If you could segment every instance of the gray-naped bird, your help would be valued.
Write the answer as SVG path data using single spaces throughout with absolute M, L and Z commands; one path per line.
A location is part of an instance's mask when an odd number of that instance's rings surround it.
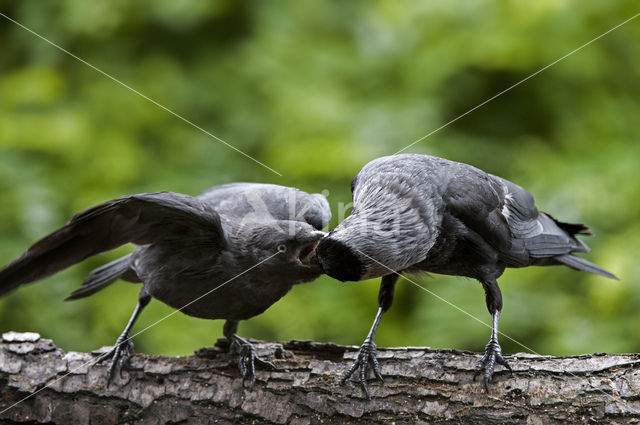
M 355 281 L 382 277 L 378 300 L 379 308 L 372 327 L 361 348 L 357 359 L 345 374 L 345 381 L 360 366 L 360 382 L 367 397 L 366 369 L 370 363 L 377 378 L 382 379 L 376 355 L 375 334 L 381 318 L 392 304 L 395 284 L 401 272 L 428 272 L 476 278 L 485 290 L 487 307 L 492 317 L 491 337 L 477 368 L 476 377 L 484 370 L 484 383 L 487 390 L 496 362 L 510 369 L 509 363 L 503 358 L 498 340 L 498 321 L 502 306 L 502 298 L 497 279 L 507 267 L 562 264 L 572 268 L 616 279 L 614 275 L 571 253 L 590 250 L 575 235 L 591 235 L 587 226 L 561 222 L 536 208 L 531 194 L 516 184 L 468 165 L 426 155 L 402 154 L 376 159 L 365 165 L 352 181 L 353 213 L 319 242 L 316 255 L 325 274 L 342 281 Z
M 255 377 L 255 363 L 272 368 L 273 364 L 259 358 L 250 343 L 237 335 L 238 322 L 260 314 L 286 294 L 296 284 L 312 281 L 322 274 L 315 256 L 315 245 L 326 234 L 320 230 L 328 224 L 331 214 L 326 198 L 320 194 L 309 194 L 298 189 L 268 184 L 246 183 L 232 183 L 213 187 L 196 197 L 170 192 L 145 193 L 122 197 L 93 207 L 77 214 L 63 227 L 35 243 L 20 257 L 0 271 L 0 296 L 21 285 L 44 278 L 96 254 L 108 251 L 130 242 L 138 246 L 134 252 L 94 270 L 80 288 L 73 292 L 66 300 L 78 299 L 93 294 L 118 279 L 143 283 L 136 308 L 114 347 L 105 358 L 111 358 L 108 370 L 109 382 L 117 364 L 122 369 L 133 354 L 130 332 L 138 316 L 153 297 L 191 316 L 208 319 L 226 319 L 223 330 L 224 335 L 230 342 L 230 348 L 238 352 L 241 375 L 253 384 Z

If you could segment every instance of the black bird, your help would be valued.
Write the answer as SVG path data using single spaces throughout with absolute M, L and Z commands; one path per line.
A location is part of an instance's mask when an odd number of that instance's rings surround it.
M 0 271 L 0 295 L 27 283 L 44 278 L 96 254 L 111 250 L 129 242 L 139 245 L 134 252 L 93 271 L 83 285 L 69 296 L 68 301 L 93 294 L 118 279 L 143 283 L 138 302 L 129 322 L 106 358 L 111 358 L 107 378 L 111 380 L 116 364 L 122 369 L 133 354 L 130 332 L 138 316 L 153 297 L 191 316 L 208 319 L 226 319 L 223 332 L 231 347 L 238 352 L 241 375 L 253 384 L 255 362 L 273 368 L 273 364 L 259 358 L 251 344 L 237 335 L 238 322 L 260 314 L 287 293 L 293 285 L 314 280 L 322 273 L 315 257 L 316 242 L 325 235 L 320 229 L 327 225 L 331 215 L 327 199 L 319 194 L 309 194 L 294 188 L 267 184 L 245 183 L 232 183 L 214 187 L 196 197 L 170 192 L 145 193 L 122 197 L 90 208 L 72 217 L 68 224 L 32 245 L 24 254 Z
M 492 334 L 478 365 L 476 376 L 484 370 L 484 383 L 487 390 L 496 362 L 510 369 L 509 363 L 503 358 L 498 340 L 498 320 L 502 305 L 502 298 L 497 279 L 507 267 L 524 267 L 532 265 L 563 265 L 615 279 L 614 275 L 571 253 L 590 250 L 575 235 L 592 235 L 586 225 L 561 222 L 536 208 L 531 194 L 516 184 L 468 165 L 426 155 L 402 154 L 375 159 L 366 165 L 352 180 L 353 213 L 319 242 L 316 255 L 325 273 L 340 281 L 356 281 L 382 276 L 378 300 L 379 308 L 372 327 L 361 348 L 357 359 L 344 375 L 346 380 L 360 366 L 360 383 L 367 396 L 366 370 L 370 362 L 377 378 L 382 379 L 376 355 L 375 334 L 382 316 L 391 306 L 396 282 L 401 272 L 428 272 L 476 278 L 485 290 L 487 307 L 492 317 Z

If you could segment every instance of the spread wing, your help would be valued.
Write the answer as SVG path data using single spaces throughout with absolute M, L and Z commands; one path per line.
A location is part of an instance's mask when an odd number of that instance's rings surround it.
M 0 271 L 0 294 L 6 293 L 20 285 L 46 277 L 96 254 L 104 252 L 130 242 L 140 245 L 162 242 L 172 243 L 175 247 L 204 245 L 213 256 L 224 247 L 224 234 L 218 213 L 209 204 L 191 196 L 168 192 L 158 192 L 125 196 L 90 208 L 72 217 L 66 225 L 32 245 L 24 254 Z

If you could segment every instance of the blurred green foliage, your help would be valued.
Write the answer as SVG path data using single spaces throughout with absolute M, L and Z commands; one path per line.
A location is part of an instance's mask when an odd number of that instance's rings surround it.
M 637 13 L 637 1 L 435 1 L 271 2 L 220 0 L 146 1 L 0 1 L 0 11 L 284 174 L 281 178 L 0 16 L 0 264 L 8 263 L 39 238 L 62 225 L 72 214 L 89 206 L 127 193 L 166 190 L 195 194 L 212 185 L 235 181 L 257 181 L 296 186 L 311 193 L 326 189 L 336 218 L 338 202 L 350 202 L 349 180 L 369 160 L 400 149 Z M 504 297 L 501 331 L 539 353 L 640 352 L 640 102 L 640 18 L 611 33 L 410 148 L 410 152 L 428 153 L 466 162 L 519 183 L 536 195 L 539 207 L 564 220 L 587 223 L 596 231 L 587 257 L 622 278 L 617 282 L 560 267 L 508 270 L 500 281 Z M 67 350 L 89 350 L 114 343 L 135 305 L 138 286 L 120 281 L 93 297 L 70 303 L 61 302 L 92 269 L 132 249 L 127 246 L 85 262 L 0 299 L 0 329 L 37 331 Z M 325 277 L 298 287 L 264 314 L 241 325 L 241 335 L 274 340 L 308 339 L 360 345 L 375 314 L 378 281 L 343 284 Z M 488 328 L 406 281 L 401 281 L 393 308 L 383 320 L 377 339 L 379 346 L 414 345 L 481 350 L 489 337 Z M 175 314 L 135 338 L 137 351 L 181 356 L 220 337 L 222 321 L 206 321 Z M 489 323 L 480 284 L 460 277 L 416 277 L 422 286 Z M 173 311 L 155 300 L 135 327 L 142 329 Z M 527 351 L 511 340 L 502 338 L 504 352 Z

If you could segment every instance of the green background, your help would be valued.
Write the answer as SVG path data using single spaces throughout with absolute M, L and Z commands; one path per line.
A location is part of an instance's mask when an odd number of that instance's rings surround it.
M 285 2 L 182 0 L 178 1 L 1 1 L 0 11 L 282 173 L 278 176 L 0 16 L 0 264 L 7 264 L 38 239 L 62 225 L 72 214 L 92 205 L 129 193 L 164 190 L 195 194 L 213 185 L 234 181 L 259 181 L 299 187 L 310 192 L 328 191 L 336 226 L 339 204 L 350 202 L 349 180 L 368 160 L 395 152 L 636 14 L 640 9 L 636 0 L 610 2 L 577 0 L 555 1 L 297 1 Z M 428 153 L 471 164 L 524 186 L 536 196 L 538 207 L 563 220 L 587 223 L 597 235 L 585 241 L 593 248 L 586 257 L 621 277 L 619 282 L 560 267 L 508 270 L 499 281 L 505 298 L 500 330 L 539 353 L 561 355 L 590 352 L 640 352 L 640 21 L 639 17 L 410 148 L 409 152 Z M 62 301 L 92 269 L 131 250 L 127 247 L 90 259 L 42 282 L 23 287 L 0 299 L 0 330 L 37 331 L 67 350 L 89 350 L 114 343 L 134 307 L 139 287 L 120 281 L 88 299 L 66 303 Z M 378 281 L 344 284 L 325 277 L 298 287 L 262 315 L 240 325 L 241 336 L 273 340 L 306 339 L 360 345 L 375 315 Z M 379 346 L 407 345 L 482 350 L 490 334 L 485 326 L 403 279 L 397 288 L 394 306 L 383 320 L 376 340 Z M 207 321 L 175 314 L 134 339 L 137 351 L 183 356 L 221 336 L 222 321 Z M 425 288 L 488 323 L 483 291 L 475 280 L 434 275 L 415 278 Z M 154 300 L 140 318 L 136 331 L 174 311 Z M 502 337 L 505 353 L 528 350 Z

